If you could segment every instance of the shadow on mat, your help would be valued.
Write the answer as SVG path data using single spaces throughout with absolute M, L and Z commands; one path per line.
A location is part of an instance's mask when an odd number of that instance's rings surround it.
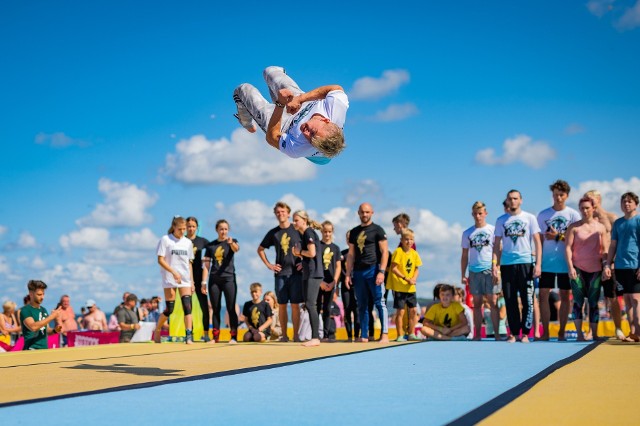
M 130 374 L 138 376 L 171 377 L 169 376 L 183 376 L 180 374 L 175 374 L 185 371 L 183 370 L 176 370 L 162 369 L 154 367 L 145 367 L 133 366 L 125 364 L 114 364 L 109 366 L 101 365 L 79 364 L 79 365 L 63 368 L 82 370 L 90 370 L 98 372 L 111 373 Z

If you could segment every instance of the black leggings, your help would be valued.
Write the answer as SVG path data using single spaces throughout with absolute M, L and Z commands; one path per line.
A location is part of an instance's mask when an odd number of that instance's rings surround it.
M 345 283 L 341 283 L 341 297 L 343 302 L 345 315 L 345 325 L 347 336 L 350 339 L 360 337 L 360 323 L 357 308 L 357 304 L 355 294 L 355 290 L 352 284 L 351 289 L 346 289 Z M 352 322 L 352 313 L 354 319 Z
M 202 313 L 202 320 L 203 326 L 205 333 L 209 331 L 210 319 L 208 301 L 208 297 L 206 294 L 202 294 L 201 287 L 197 286 L 195 292 L 197 296 Z
M 231 335 L 234 337 L 237 332 L 238 324 L 238 317 L 235 309 L 237 292 L 237 285 L 236 284 L 235 277 L 211 277 L 209 281 L 209 296 L 211 301 L 213 314 L 212 321 L 214 332 L 220 329 L 220 324 L 221 302 L 222 293 L 224 293 L 226 306 L 229 317 L 229 324 Z
M 507 318 L 511 335 L 518 337 L 521 331 L 523 335 L 528 335 L 533 325 L 533 303 L 534 285 L 532 277 L 533 267 L 531 264 L 517 264 L 513 265 L 503 265 L 500 267 L 501 271 L 502 283 L 507 312 Z M 520 311 L 518 300 L 518 292 L 522 306 L 522 311 Z
M 312 334 L 312 339 L 319 339 L 319 317 L 317 307 L 318 295 L 322 278 L 310 278 L 306 279 L 303 279 L 303 292 L 306 309 L 308 311 Z
M 323 335 L 324 338 L 328 338 L 329 332 L 330 312 L 330 308 L 333 297 L 334 289 L 327 291 L 320 289 L 318 293 L 317 304 L 317 311 L 322 313 L 323 327 L 324 332 Z

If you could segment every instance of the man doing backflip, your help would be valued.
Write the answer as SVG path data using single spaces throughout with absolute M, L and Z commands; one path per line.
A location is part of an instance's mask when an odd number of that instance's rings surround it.
M 265 133 L 268 144 L 292 158 L 304 157 L 316 164 L 326 164 L 345 148 L 343 129 L 347 110 L 349 106 L 348 99 L 342 87 L 338 85 L 321 86 L 309 92 L 303 92 L 293 80 L 287 75 L 283 67 L 271 66 L 264 70 L 263 75 L 269 89 L 271 99 L 273 103 L 269 103 L 253 85 L 245 83 L 235 88 L 233 98 L 236 103 L 238 120 L 245 129 L 252 133 L 256 131 L 254 120 Z

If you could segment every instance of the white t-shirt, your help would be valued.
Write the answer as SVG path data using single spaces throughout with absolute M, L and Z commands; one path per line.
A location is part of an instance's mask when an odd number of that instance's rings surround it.
M 559 211 L 554 210 L 553 207 L 549 207 L 538 214 L 537 220 L 542 234 L 541 239 L 543 243 L 542 258 L 542 271 L 554 273 L 568 273 L 568 266 L 566 262 L 565 254 L 566 244 L 564 239 L 567 228 L 573 223 L 581 220 L 580 214 L 575 210 L 567 206 L 563 210 Z M 559 234 L 557 240 L 545 240 L 544 233 L 552 226 Z
M 177 285 L 172 274 L 167 271 L 163 268 L 160 268 L 164 288 L 192 287 L 190 269 L 191 262 L 194 258 L 194 253 L 192 241 L 184 236 L 179 240 L 172 234 L 168 234 L 163 236 L 158 243 L 157 250 L 157 256 L 162 256 L 172 269 L 177 272 L 181 277 L 181 283 Z
M 509 265 L 529 263 L 530 265 L 534 260 L 534 248 L 533 235 L 541 232 L 535 216 L 527 212 L 522 211 L 516 215 L 504 214 L 497 219 L 495 227 L 495 237 L 501 237 L 503 246 L 500 265 Z
M 335 90 L 328 93 L 325 99 L 314 101 L 304 103 L 299 111 L 284 125 L 279 143 L 279 147 L 280 151 L 292 158 L 296 158 L 305 157 L 311 161 L 318 164 L 325 164 L 331 160 L 323 156 L 305 137 L 300 130 L 300 126 L 309 120 L 315 114 L 319 114 L 331 120 L 331 122 L 343 128 L 346 118 L 346 113 L 349 106 L 347 95 L 343 91 Z
M 494 239 L 494 225 L 487 224 L 479 229 L 474 225 L 463 232 L 462 236 L 461 247 L 468 250 L 468 263 L 469 271 L 474 272 L 479 272 L 492 268 L 492 258 Z

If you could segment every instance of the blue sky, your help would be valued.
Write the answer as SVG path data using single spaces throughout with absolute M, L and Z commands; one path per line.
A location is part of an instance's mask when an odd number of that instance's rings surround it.
M 229 3 L 148 1 L 32 2 L 3 1 L 0 5 L 0 140 L 3 148 L 0 217 L 0 299 L 22 300 L 29 278 L 44 279 L 50 286 L 46 306 L 51 309 L 61 294 L 68 293 L 77 309 L 90 297 L 109 311 L 126 289 L 143 297 L 161 293 L 159 270 L 155 262 L 155 244 L 175 214 L 198 216 L 203 237 L 214 238 L 214 221 L 225 217 L 242 246 L 238 257 L 240 300 L 248 298 L 248 285 L 255 280 L 272 286 L 272 279 L 254 252 L 260 240 L 275 223 L 270 207 L 280 198 L 309 211 L 313 218 L 334 220 L 341 247 L 345 230 L 357 224 L 357 204 L 370 200 L 376 212 L 373 220 L 384 226 L 395 245 L 390 218 L 403 210 L 410 214 L 424 264 L 418 293 L 426 296 L 434 282 L 459 280 L 459 240 L 462 230 L 471 225 L 470 206 L 478 199 L 489 204 L 489 222 L 497 218 L 505 193 L 513 187 L 522 190 L 525 210 L 536 213 L 552 204 L 547 185 L 561 177 L 573 186 L 573 198 L 590 188 L 602 190 L 607 208 L 618 212 L 617 197 L 628 189 L 640 192 L 637 163 L 640 152 L 640 0 L 604 0 L 600 1 L 409 2 L 387 9 L 360 2 L 278 3 L 277 9 L 266 2 Z M 345 130 L 348 149 L 326 167 L 287 158 L 266 145 L 262 134 L 250 135 L 233 119 L 232 90 L 245 81 L 263 90 L 262 68 L 281 64 L 305 91 L 326 84 L 341 84 L 351 97 Z

